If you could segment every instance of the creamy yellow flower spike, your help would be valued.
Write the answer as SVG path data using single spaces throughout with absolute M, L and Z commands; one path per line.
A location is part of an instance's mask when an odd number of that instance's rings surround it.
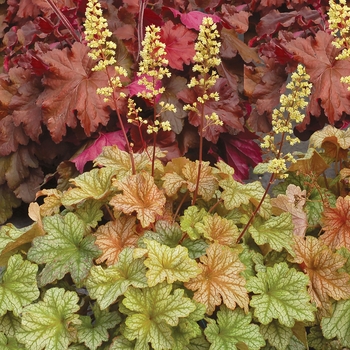
M 299 64 L 296 71 L 291 76 L 291 81 L 286 86 L 291 92 L 287 95 L 282 94 L 280 98 L 280 107 L 272 112 L 272 135 L 266 135 L 260 147 L 268 149 L 275 155 L 275 158 L 270 160 L 267 164 L 268 172 L 275 174 L 279 178 L 286 178 L 288 174 L 283 174 L 286 172 L 287 168 L 286 162 L 295 162 L 294 157 L 289 153 L 284 156 L 278 146 L 276 147 L 274 135 L 283 134 L 283 136 L 287 134 L 285 138 L 291 146 L 301 141 L 298 138 L 290 136 L 293 134 L 293 123 L 301 123 L 306 115 L 299 110 L 303 110 L 308 104 L 306 100 L 311 92 L 312 84 L 309 82 L 310 76 L 306 73 L 304 65 Z

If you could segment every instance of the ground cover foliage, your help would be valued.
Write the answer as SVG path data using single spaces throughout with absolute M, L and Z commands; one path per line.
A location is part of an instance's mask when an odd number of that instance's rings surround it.
M 19 229 L 8 223 L 0 228 L 0 345 L 5 349 L 212 349 L 350 349 L 350 297 L 349 146 L 349 41 L 347 33 L 350 9 L 332 2 L 274 1 L 228 3 L 215 1 L 113 2 L 25 1 L 3 3 L 0 29 L 3 72 L 0 77 L 0 221 L 5 222 L 21 201 L 28 202 L 32 225 Z M 299 142 L 294 135 L 310 142 L 306 154 L 283 153 L 282 144 Z M 258 181 L 243 183 L 251 166 L 257 174 L 271 173 L 267 188 Z

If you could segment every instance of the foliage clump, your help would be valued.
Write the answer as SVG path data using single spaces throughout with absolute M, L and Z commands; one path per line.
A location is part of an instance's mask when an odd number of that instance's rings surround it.
M 342 119 L 348 107 L 334 104 L 325 98 L 315 72 L 306 57 L 313 50 L 323 50 L 328 59 L 345 63 L 349 58 L 335 56 L 346 48 L 346 41 L 338 41 L 322 30 L 320 8 L 287 5 L 288 20 L 277 10 L 261 4 L 255 9 L 247 5 L 212 4 L 206 14 L 192 7 L 134 8 L 123 3 L 118 9 L 113 5 L 90 0 L 85 11 L 85 32 L 78 36 L 81 25 L 73 21 L 66 9 L 48 2 L 69 32 L 64 32 L 67 46 L 53 50 L 36 45 L 42 66 L 36 76 L 44 78 L 35 95 L 45 113 L 34 125 L 45 125 L 53 141 L 63 144 L 69 127 L 75 140 L 98 133 L 98 138 L 72 158 L 57 167 L 57 187 L 35 191 L 42 200 L 30 203 L 29 213 L 34 224 L 20 229 L 9 223 L 0 228 L 0 344 L 6 349 L 102 349 L 175 349 L 179 350 L 210 349 L 337 349 L 350 347 L 348 314 L 350 294 L 349 187 L 349 129 L 327 125 L 312 133 L 307 153 L 282 153 L 285 140 L 292 146 L 299 140 L 295 137 L 324 112 L 331 124 Z M 8 51 L 8 77 L 1 76 L 1 88 L 12 96 L 8 101 L 9 115 L 0 119 L 1 125 L 10 120 L 18 138 L 4 152 L 2 172 L 9 183 L 14 160 L 20 153 L 30 169 L 40 169 L 28 146 L 40 140 L 27 133 L 31 141 L 20 139 L 21 128 L 30 130 L 28 124 L 15 122 L 17 111 L 12 104 L 25 84 L 37 84 Z M 243 183 L 239 165 L 247 167 L 247 151 L 258 150 L 254 133 L 263 132 L 260 145 L 269 151 L 264 161 L 257 156 L 252 163 L 257 173 L 271 173 L 266 189 L 259 180 Z M 89 91 L 89 98 L 76 105 L 72 96 L 65 96 L 74 107 L 60 123 L 57 117 L 66 106 L 53 94 L 60 81 L 65 81 L 60 97 L 72 88 Z M 237 33 L 249 32 L 248 17 L 254 12 L 260 20 L 250 46 L 238 41 Z M 245 62 L 245 76 L 249 85 L 243 90 L 236 71 L 228 62 L 237 55 Z M 334 13 L 345 13 L 344 1 L 340 7 L 330 2 L 330 29 L 337 34 Z M 291 39 L 284 29 L 277 35 L 280 25 L 287 29 L 302 26 L 304 32 Z M 277 87 L 268 99 L 261 91 L 274 85 L 268 78 L 272 73 Z M 267 115 L 271 117 L 271 133 L 266 134 L 265 125 L 256 122 Z M 12 194 L 0 179 L 1 191 L 17 205 Z M 342 99 L 349 93 L 340 78 L 332 84 L 343 89 Z M 62 70 L 77 75 L 64 80 Z M 284 85 L 290 92 L 286 94 L 279 92 Z M 190 158 L 191 141 L 196 155 Z M 57 23 L 55 35 L 64 29 Z M 325 170 L 332 170 L 335 175 L 329 178 Z M 323 66 L 317 77 L 327 74 Z M 218 150 L 225 140 L 224 154 Z M 255 45 L 260 48 L 259 55 L 251 47 Z M 22 74 L 22 80 L 18 81 L 15 72 Z M 309 24 L 301 24 L 306 15 Z M 144 28 L 143 21 L 153 22 Z M 104 11 L 111 16 L 107 22 Z M 289 72 L 291 80 L 285 84 Z

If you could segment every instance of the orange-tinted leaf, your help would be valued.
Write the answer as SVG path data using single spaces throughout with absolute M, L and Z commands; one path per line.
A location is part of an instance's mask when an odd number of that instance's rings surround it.
M 210 316 L 214 311 L 216 306 L 223 302 L 229 309 L 235 309 L 236 304 L 248 311 L 249 298 L 248 293 L 245 287 L 245 279 L 239 274 L 246 268 L 240 261 L 237 254 L 227 247 L 214 243 L 208 248 L 205 256 L 200 257 L 201 262 L 199 265 L 202 270 L 202 273 L 185 284 L 186 288 L 195 291 L 193 299 L 205 305 L 207 309 L 207 312 Z
M 350 251 L 350 196 L 346 196 L 345 198 L 339 196 L 336 202 L 336 208 L 325 208 L 322 217 L 323 229 L 325 233 L 321 235 L 320 239 L 331 248 L 336 249 L 343 247 L 345 247 Z
M 155 221 L 157 215 L 162 215 L 164 212 L 164 208 L 166 200 L 163 192 L 159 189 L 157 187 L 154 182 L 154 178 L 149 174 L 145 172 L 137 174 L 116 182 L 118 188 L 123 191 L 123 194 L 118 194 L 111 199 L 110 204 L 114 206 L 116 210 L 120 210 L 126 214 L 130 214 L 136 211 L 137 217 L 140 221 L 142 227 L 146 227 Z
M 313 85 L 313 91 L 310 97 L 310 103 L 308 107 L 309 113 L 317 117 L 322 114 L 320 106 L 322 107 L 331 124 L 340 119 L 344 113 L 350 114 L 350 92 L 347 92 L 344 84 L 340 82 L 340 78 L 350 75 L 349 63 L 349 59 L 341 60 L 336 60 L 336 56 L 338 55 L 340 50 L 333 46 L 333 35 L 324 31 L 318 31 L 315 37 L 310 36 L 306 38 L 298 38 L 285 45 L 289 50 L 294 53 L 294 58 L 304 64 L 307 72 L 310 76 L 310 81 Z M 305 120 L 306 124 L 310 120 Z
M 135 247 L 137 241 L 139 237 L 136 232 L 136 221 L 135 217 L 129 216 L 123 216 L 115 220 L 107 223 L 108 224 L 99 227 L 94 235 L 97 237 L 95 243 L 101 249 L 103 253 L 96 261 L 96 263 L 101 263 L 105 261 L 107 266 L 115 264 L 119 258 L 119 253 L 126 247 Z
M 346 259 L 338 254 L 333 253 L 331 249 L 314 237 L 308 236 L 305 238 L 295 236 L 295 243 L 296 261 L 304 266 L 304 270 L 310 278 L 309 292 L 311 296 L 311 298 L 322 311 L 327 311 L 330 307 L 330 297 L 336 300 L 347 299 L 350 297 L 350 286 L 349 282 L 350 276 L 346 273 L 337 271 L 344 265 Z
M 199 183 L 198 194 L 202 196 L 204 200 L 209 201 L 213 196 L 215 192 L 218 188 L 218 182 L 216 178 L 212 173 L 212 169 L 209 164 L 209 162 L 202 162 L 202 164 Z M 195 162 L 191 162 L 186 164 L 183 169 L 182 172 L 185 177 L 187 181 L 188 188 L 190 192 L 194 192 L 196 187 L 198 172 L 199 162 L 197 161 Z
M 239 232 L 237 227 L 232 220 L 229 220 L 220 216 L 216 213 L 212 216 L 207 214 L 203 219 L 203 223 L 197 223 L 196 228 L 203 236 L 211 241 L 216 242 L 222 245 L 234 246 L 239 235 Z

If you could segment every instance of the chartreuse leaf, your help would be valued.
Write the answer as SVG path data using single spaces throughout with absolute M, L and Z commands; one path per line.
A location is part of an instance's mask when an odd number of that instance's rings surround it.
M 22 310 L 23 307 L 29 304 L 38 298 L 40 293 L 37 286 L 36 275 L 38 270 L 38 266 L 28 261 L 23 261 L 21 255 L 15 255 L 9 258 L 7 267 L 5 272 L 2 276 L 0 284 L 0 316 L 4 315 L 8 311 L 13 311 L 14 315 L 18 316 Z
M 237 350 L 236 344 L 239 342 L 244 343 L 251 350 L 258 350 L 265 345 L 264 339 L 259 331 L 259 326 L 251 323 L 252 317 L 250 313 L 246 315 L 242 309 L 230 310 L 223 304 L 217 314 L 217 321 L 210 319 L 208 324 L 204 332 L 211 345 L 210 350 Z
M 330 339 L 337 337 L 343 347 L 350 347 L 350 299 L 346 300 L 342 300 L 335 302 L 333 312 L 331 317 L 323 317 L 321 321 L 321 328 L 325 338 Z
M 101 208 L 103 204 L 103 202 L 97 201 L 99 200 L 89 199 L 80 204 L 75 212 L 76 215 L 82 220 L 83 220 L 87 227 L 88 228 L 95 228 L 98 224 L 98 222 L 102 219 L 103 215 Z
M 292 329 L 283 325 L 280 324 L 277 320 L 273 320 L 272 322 L 266 325 L 261 325 L 260 330 L 260 331 L 264 338 L 268 340 L 268 342 L 278 350 L 285 350 L 288 345 L 293 334 Z
M 22 328 L 16 333 L 16 337 L 19 342 L 25 344 L 28 349 L 35 350 L 42 350 L 43 348 L 53 350 L 67 349 L 70 343 L 76 341 L 76 335 L 77 331 L 76 326 L 80 324 L 79 315 L 75 314 L 79 309 L 79 299 L 77 294 L 72 291 L 67 291 L 61 288 L 53 288 L 46 291 L 43 301 L 39 301 L 38 303 L 29 305 L 24 308 L 22 314 Z
M 281 324 L 292 328 L 296 320 L 301 321 L 313 321 L 315 308 L 310 302 L 310 297 L 306 290 L 309 280 L 305 274 L 288 267 L 287 263 L 280 263 L 267 268 L 266 272 L 258 272 L 256 277 L 251 277 L 248 281 L 246 288 L 250 291 L 257 295 L 253 295 L 251 300 L 250 305 L 255 308 L 254 314 L 262 324 L 266 325 L 274 319 L 278 319 Z
M 188 317 L 190 313 L 196 310 L 196 306 L 190 299 L 183 296 L 185 290 L 181 289 L 176 289 L 171 295 L 172 286 L 164 283 L 152 287 L 141 289 L 129 288 L 124 295 L 125 297 L 122 302 L 126 309 L 130 310 L 130 314 L 126 319 L 125 323 L 126 327 L 122 330 L 123 334 L 127 339 L 132 340 L 136 339 L 135 349 L 139 350 L 144 349 L 149 349 L 150 342 L 153 350 L 159 350 L 172 349 L 175 343 L 172 333 L 172 327 L 176 327 L 179 323 L 179 318 Z
M 118 312 L 111 312 L 107 310 L 100 311 L 97 303 L 92 308 L 94 319 L 93 323 L 90 316 L 80 316 L 81 324 L 77 326 L 78 332 L 78 340 L 86 345 L 89 349 L 94 350 L 98 348 L 102 343 L 103 341 L 107 341 L 109 339 L 109 335 L 107 330 L 114 327 L 121 322 L 121 318 Z
M 34 239 L 33 244 L 28 253 L 28 259 L 39 264 L 46 264 L 40 275 L 39 281 L 42 286 L 52 282 L 63 278 L 66 273 L 70 273 L 72 278 L 75 283 L 79 283 L 86 278 L 93 263 L 93 259 L 99 256 L 100 252 L 98 248 L 94 243 L 95 237 L 91 235 L 84 237 L 86 226 L 84 222 L 72 213 L 68 213 L 64 217 L 57 215 L 43 218 L 44 229 L 47 233 L 47 235 Z
M 235 309 L 236 304 L 248 311 L 248 306 L 249 300 L 248 293 L 245 287 L 246 281 L 240 274 L 245 268 L 239 259 L 238 254 L 228 247 L 213 243 L 208 248 L 206 254 L 200 257 L 201 262 L 199 265 L 202 271 L 198 276 L 185 283 L 185 287 L 191 290 L 195 291 L 193 299 L 205 305 L 207 314 L 211 315 L 214 311 L 216 306 L 222 302 L 231 309 Z
M 0 348 L 3 350 L 10 350 L 25 349 L 24 345 L 18 343 L 16 339 L 12 337 L 8 337 L 4 334 L 0 332 Z
M 290 254 L 295 254 L 292 247 L 293 243 L 293 225 L 292 221 L 291 214 L 285 212 L 278 216 L 274 216 L 265 221 L 259 218 L 254 221 L 253 225 L 249 227 L 249 231 L 251 234 L 254 240 L 258 245 L 262 245 L 268 243 L 273 250 L 281 252 L 284 247 Z
M 246 184 L 242 184 L 236 181 L 232 177 L 219 181 L 219 185 L 223 190 L 221 197 L 227 210 L 231 210 L 239 207 L 244 204 L 252 203 L 253 205 L 257 206 L 265 192 L 265 190 L 259 181 L 254 182 Z M 259 210 L 259 214 L 267 220 L 271 214 L 271 206 L 268 195 L 265 199 Z
M 64 193 L 61 200 L 63 205 L 68 206 L 79 203 L 84 200 L 92 198 L 94 199 L 101 200 L 107 197 L 112 191 L 112 178 L 115 174 L 114 168 L 106 167 L 104 168 L 97 168 L 90 171 L 86 172 L 71 180 L 76 187 L 71 188 Z
M 86 282 L 86 286 L 88 290 L 89 294 L 92 299 L 96 299 L 102 310 L 106 308 L 114 302 L 115 302 L 120 295 L 124 294 L 127 289 L 131 285 L 137 288 L 142 288 L 147 286 L 146 269 L 141 259 L 133 259 L 133 249 L 129 248 L 125 248 L 119 255 L 119 261 L 114 265 L 104 269 L 100 266 L 94 266 L 91 270 Z
M 195 303 L 196 307 L 196 310 L 189 314 L 189 316 L 185 318 L 180 318 L 178 325 L 172 328 L 172 336 L 174 340 L 174 346 L 171 348 L 174 350 L 181 350 L 185 349 L 189 345 L 191 340 L 201 335 L 202 331 L 197 322 L 204 318 L 205 311 L 205 307 L 203 304 Z
M 151 287 L 166 280 L 170 284 L 176 281 L 186 282 L 195 277 L 202 271 L 198 266 L 196 261 L 188 257 L 188 249 L 179 245 L 174 248 L 171 248 L 165 245 L 158 243 L 157 241 L 145 239 L 144 241 L 147 247 L 148 252 L 148 256 L 144 262 L 148 269 L 146 276 L 148 280 L 148 285 Z
M 199 210 L 197 206 L 190 206 L 184 211 L 184 215 L 180 217 L 180 225 L 182 230 L 187 233 L 189 237 L 193 240 L 199 239 L 202 236 L 196 227 L 196 224 L 200 222 L 207 214 L 207 213 L 203 207 Z

